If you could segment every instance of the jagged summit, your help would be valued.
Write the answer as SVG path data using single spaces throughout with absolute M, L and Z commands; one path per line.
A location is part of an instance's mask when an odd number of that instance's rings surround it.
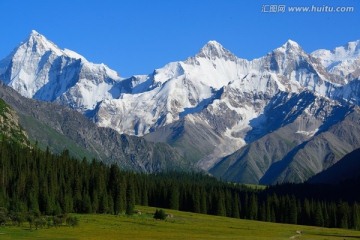
M 35 30 L 31 30 L 31 31 L 30 35 L 33 36 L 44 36 Z
M 286 51 L 286 52 L 293 51 L 298 52 L 302 51 L 302 49 L 300 45 L 296 42 L 290 39 L 288 40 L 280 47 L 274 50 L 277 51 L 283 51 L 281 52 Z
M 334 74 L 342 76 L 347 78 L 347 80 L 351 80 L 356 78 L 360 76 L 360 40 L 352 41 L 347 43 L 332 50 L 321 49 L 314 51 L 311 55 L 319 60 L 324 67 L 330 72 Z
M 27 39 L 23 42 L 5 59 L 0 62 L 0 77 L 6 85 L 7 84 L 26 97 L 46 101 L 56 101 L 60 102 L 65 101 L 73 108 L 78 107 L 84 111 L 91 109 L 101 100 L 117 94 L 117 91 L 109 91 L 112 87 L 120 78 L 118 74 L 103 64 L 96 64 L 89 62 L 83 57 L 75 52 L 67 49 L 62 49 L 35 30 L 32 30 Z
M 335 53 L 338 52 L 340 53 L 345 51 L 347 56 L 355 57 L 359 57 L 360 55 L 360 40 L 356 40 L 358 41 L 353 41 L 349 42 L 346 44 L 344 46 L 335 48 L 336 49 L 332 51 Z
M 235 181 L 242 179 L 248 181 L 247 176 L 256 176 L 250 180 L 257 183 L 266 173 L 266 179 L 276 179 L 287 181 L 303 181 L 307 176 L 300 175 L 303 168 L 308 173 L 314 173 L 321 170 L 330 161 L 327 156 L 335 156 L 339 152 L 360 147 L 360 140 L 353 138 L 353 129 L 357 130 L 360 114 L 349 117 L 337 130 L 328 124 L 339 123 L 350 113 L 347 102 L 360 105 L 359 91 L 360 59 L 351 59 L 347 57 L 357 52 L 359 42 L 351 42 L 347 46 L 339 47 L 339 55 L 334 56 L 329 50 L 322 58 L 329 68 L 323 67 L 321 60 L 305 52 L 295 41 L 291 40 L 261 58 L 250 60 L 238 58 L 216 41 L 210 41 L 203 46 L 197 55 L 190 57 L 184 61 L 171 62 L 149 74 L 123 79 L 104 65 L 85 62 L 74 52 L 59 48 L 36 31 L 32 31 L 29 38 L 23 43 L 6 59 L 0 62 L 0 80 L 26 97 L 57 103 L 77 110 L 93 120 L 99 126 L 112 128 L 121 133 L 150 137 L 154 141 L 162 141 L 172 144 L 189 156 L 196 165 L 206 170 L 212 168 L 215 164 L 221 167 L 213 173 L 220 177 L 239 176 Z M 328 128 L 333 139 L 332 147 L 313 151 L 310 144 L 300 145 L 313 138 L 322 142 Z M 319 159 L 319 161 L 304 165 L 300 154 L 296 165 L 287 166 L 289 153 L 303 152 L 307 149 L 307 159 Z M 241 148 L 250 149 L 222 163 L 231 165 L 229 174 L 220 172 L 228 167 L 218 163 L 225 156 L 229 156 Z M 284 164 L 284 173 L 290 171 L 289 177 L 281 175 L 276 166 L 276 160 Z M 265 157 L 257 158 L 259 153 Z M 238 165 L 239 171 L 233 171 Z M 238 156 L 242 156 L 239 163 Z M 270 160 L 265 163 L 263 159 Z
M 64 54 L 61 50 L 57 45 L 50 41 L 43 35 L 39 33 L 35 30 L 32 30 L 29 36 L 24 42 L 20 44 L 19 48 L 23 47 L 31 49 L 31 51 L 36 52 L 34 51 L 41 52 L 51 51 L 53 52 L 57 55 L 62 55 Z
M 211 59 L 213 60 L 217 58 L 225 58 L 227 61 L 228 59 L 232 60 L 236 58 L 235 55 L 228 50 L 224 48 L 221 44 L 214 40 L 212 40 L 205 44 L 204 46 L 196 56 L 199 57 L 201 57 Z
M 317 50 L 312 53 L 312 55 L 318 58 L 324 58 L 327 60 L 332 60 L 337 61 L 347 59 L 351 59 L 360 57 L 360 40 L 356 40 L 358 41 L 352 41 L 347 43 L 332 50 L 322 49 Z
M 46 37 L 35 30 L 32 30 L 29 36 L 25 41 L 21 43 L 18 49 L 23 48 L 25 48 L 32 51 L 33 52 L 37 52 L 40 54 L 42 54 L 48 51 L 50 51 L 56 55 L 59 56 L 63 56 L 75 59 L 80 59 L 84 62 L 88 61 L 81 55 L 71 50 L 67 49 L 62 49 L 59 47 L 54 43 L 46 38 Z
M 290 39 L 289 38 L 285 44 L 286 45 L 298 47 L 300 47 L 298 43 L 297 42 Z

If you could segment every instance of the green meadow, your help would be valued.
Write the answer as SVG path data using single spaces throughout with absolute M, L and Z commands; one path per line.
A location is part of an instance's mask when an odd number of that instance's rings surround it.
M 165 221 L 155 220 L 152 216 L 156 208 L 137 206 L 136 209 L 142 212 L 132 216 L 120 215 L 116 216 L 112 215 L 88 214 L 74 214 L 80 221 L 78 227 L 72 227 L 64 226 L 30 230 L 28 223 L 24 223 L 21 227 L 9 226 L 4 226 L 0 227 L 0 240 L 15 239 L 104 239 L 108 240 L 115 239 L 178 239 L 182 240 L 193 239 L 244 239 L 249 240 L 262 239 L 266 240 L 299 239 L 340 239 L 360 239 L 360 231 L 356 231 L 341 229 L 332 229 L 316 227 L 262 222 L 237 219 L 184 212 L 169 210 L 164 210 L 173 216 Z M 301 235 L 296 232 L 301 231 Z

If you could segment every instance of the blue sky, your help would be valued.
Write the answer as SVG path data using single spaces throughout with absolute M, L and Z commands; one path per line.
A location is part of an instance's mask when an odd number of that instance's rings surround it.
M 283 44 L 288 38 L 297 42 L 308 52 L 321 48 L 332 49 L 347 42 L 360 39 L 360 31 L 358 26 L 360 22 L 360 0 L 193 0 L 148 0 L 103 0 L 99 1 L 89 0 L 63 0 L 59 1 L 43 0 L 0 0 L 0 20 L 1 24 L 0 45 L 0 59 L 6 56 L 22 41 L 28 36 L 33 29 L 44 35 L 60 47 L 74 50 L 93 62 L 104 63 L 124 77 L 130 76 L 134 74 L 147 74 L 171 61 L 183 60 L 196 54 L 203 45 L 210 40 L 216 40 L 240 58 L 252 59 L 262 56 Z M 355 11 L 346 13 L 332 12 L 292 13 L 288 11 L 288 7 L 295 6 L 314 6 L 322 7 L 327 6 L 336 7 L 353 6 Z M 282 5 L 286 7 L 286 11 L 281 13 L 262 12 L 262 8 L 268 11 L 270 5 Z

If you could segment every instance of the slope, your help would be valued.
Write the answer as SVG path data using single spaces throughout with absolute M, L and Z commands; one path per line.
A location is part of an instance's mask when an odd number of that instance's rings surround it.
M 22 145 L 30 146 L 30 141 L 29 143 L 28 137 L 26 133 L 20 125 L 19 122 L 19 118 L 15 111 L 0 98 L 0 141 L 13 141 L 18 143 Z
M 263 126 L 267 128 L 265 134 L 263 129 L 255 128 L 251 131 L 262 133 L 258 138 L 234 153 L 220 160 L 209 172 L 223 179 L 230 181 L 253 183 L 271 184 L 279 182 L 303 182 L 313 175 L 324 170 L 336 162 L 347 153 L 360 146 L 360 138 L 356 133 L 360 128 L 357 123 L 360 118 L 360 108 L 346 105 L 342 106 L 325 98 L 317 98 L 310 92 L 291 95 L 283 93 L 264 111 Z M 295 106 L 290 102 L 298 102 Z M 253 132 L 248 135 L 254 136 Z
M 41 146 L 48 146 L 55 152 L 61 152 L 65 148 L 70 149 L 73 155 L 81 157 L 94 157 L 108 164 L 115 163 L 125 169 L 148 172 L 154 172 L 164 170 L 178 169 L 178 170 L 191 168 L 176 151 L 165 144 L 158 144 L 150 143 L 141 138 L 124 135 L 122 135 L 111 129 L 98 127 L 83 116 L 77 112 L 52 103 L 42 102 L 25 98 L 12 89 L 1 84 L 0 87 L 0 97 L 12 107 L 19 114 L 19 121 L 33 142 L 37 140 Z
M 359 41 L 349 43 L 332 51 L 320 50 L 311 54 L 305 52 L 298 43 L 290 40 L 261 58 L 249 60 L 239 58 L 215 41 L 210 41 L 194 56 L 182 61 L 172 62 L 147 75 L 135 75 L 126 79 L 120 78 L 117 73 L 102 64 L 90 63 L 83 57 L 69 50 L 63 50 L 34 30 L 26 41 L 20 44 L 8 57 L 0 62 L 0 76 L 6 84 L 14 88 L 24 96 L 57 103 L 77 110 L 95 122 L 98 126 L 111 128 L 120 133 L 143 136 L 152 141 L 171 144 L 190 162 L 205 170 L 217 169 L 217 176 L 242 181 L 246 179 L 268 183 L 280 181 L 301 181 L 333 164 L 347 152 L 358 147 L 357 138 L 343 127 L 342 133 L 332 133 L 332 126 L 347 120 L 345 125 L 356 126 L 348 115 L 352 112 L 353 105 L 360 105 L 360 82 L 358 78 Z M 241 151 L 245 162 L 238 165 L 230 164 L 223 159 Z M 301 163 L 299 155 L 309 163 Z M 103 152 L 91 145 L 95 152 Z M 262 161 L 258 154 L 263 154 L 265 158 Z
M 333 184 L 348 180 L 352 181 L 355 179 L 359 179 L 360 175 L 360 149 L 357 149 L 347 154 L 335 164 L 327 169 L 319 173 L 308 180 L 309 183 L 329 183 Z

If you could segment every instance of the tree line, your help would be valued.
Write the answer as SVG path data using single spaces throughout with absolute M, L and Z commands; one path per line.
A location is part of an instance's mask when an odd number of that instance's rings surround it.
M 348 188 L 359 189 L 359 183 L 355 186 L 349 183 L 345 186 L 336 186 L 328 187 L 304 184 L 291 184 L 274 186 L 261 190 L 238 184 L 224 182 L 202 173 L 184 173 L 172 172 L 152 174 L 137 173 L 123 171 L 116 165 L 109 166 L 99 161 L 86 159 L 78 160 L 69 155 L 69 151 L 65 150 L 59 155 L 52 154 L 49 150 L 43 151 L 36 147 L 30 148 L 6 140 L 0 142 L 0 206 L 10 213 L 17 213 L 34 212 L 39 214 L 56 216 L 66 213 L 84 213 L 133 214 L 135 205 L 140 205 L 157 207 L 237 218 L 286 223 L 360 229 L 360 211 L 358 195 L 346 192 Z

